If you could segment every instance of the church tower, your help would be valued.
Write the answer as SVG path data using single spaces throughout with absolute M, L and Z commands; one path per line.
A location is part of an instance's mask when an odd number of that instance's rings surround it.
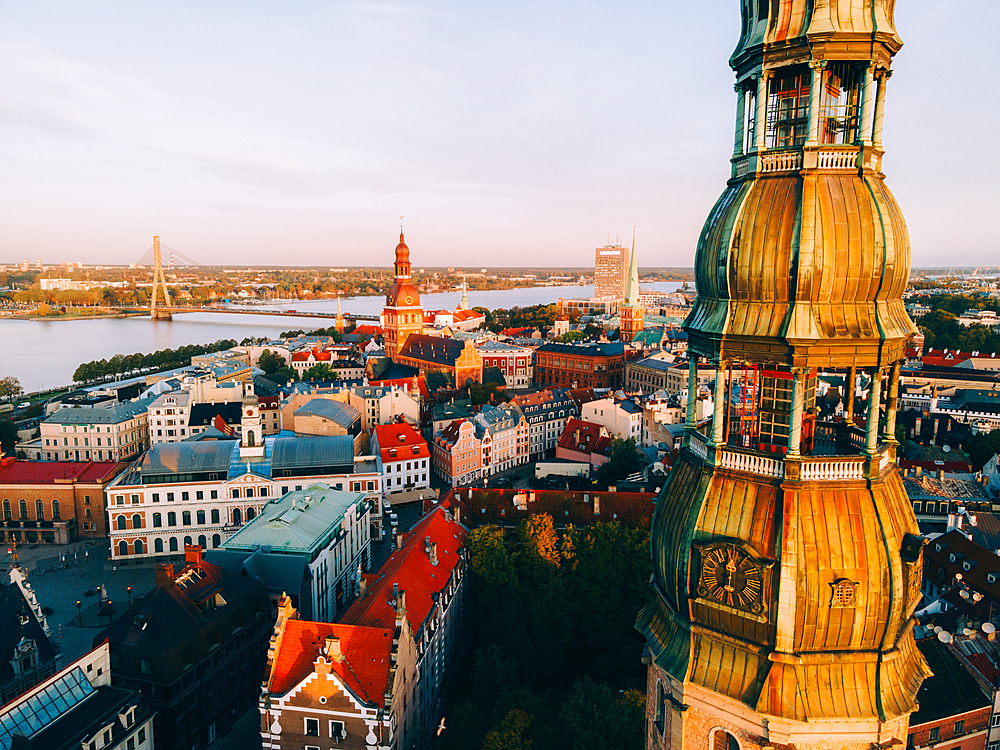
M 629 343 L 634 339 L 635 335 L 644 329 L 644 306 L 640 303 L 639 275 L 638 275 L 634 232 L 631 254 L 629 273 L 627 278 L 625 298 L 620 309 L 620 342 Z
M 383 314 L 384 334 L 384 347 L 386 355 L 395 362 L 409 335 L 423 333 L 423 310 L 420 304 L 418 291 L 411 280 L 411 264 L 409 258 L 409 251 L 401 231 L 399 244 L 395 247 L 394 281 L 388 290 Z
M 866 750 L 904 745 L 917 691 L 929 671 L 913 639 L 912 615 L 920 595 L 922 541 L 896 465 L 895 421 L 900 365 L 915 328 L 902 307 L 911 256 L 906 223 L 882 175 L 882 122 L 891 61 L 902 44 L 894 28 L 894 0 L 742 0 L 741 38 L 730 62 L 736 73 L 736 126 L 731 180 L 703 226 L 695 259 L 698 298 L 684 325 L 689 336 L 690 392 L 696 390 L 699 355 L 715 368 L 714 413 L 709 423 L 697 425 L 693 398 L 689 402 L 684 447 L 658 499 L 652 526 L 652 596 L 636 622 L 648 643 L 647 748 L 757 750 L 773 748 Z M 815 399 L 817 373 L 851 373 L 862 367 L 871 379 L 865 428 L 817 413 Z

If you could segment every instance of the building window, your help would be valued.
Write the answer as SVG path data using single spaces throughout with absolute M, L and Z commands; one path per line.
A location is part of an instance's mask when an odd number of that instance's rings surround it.
M 197 521 L 198 525 L 204 525 L 206 522 L 206 514 L 204 510 L 197 510 Z
M 136 540 L 134 544 L 134 548 L 135 554 L 139 555 L 144 553 L 144 545 L 142 540 Z
M 734 735 L 722 729 L 715 729 L 713 735 L 711 745 L 711 750 L 740 750 L 740 746 L 738 741 Z
M 42 499 L 36 499 L 36 518 L 40 521 L 44 520 L 44 507 Z
M 152 513 L 152 525 L 154 528 L 158 528 L 162 526 L 162 521 L 160 513 Z
M 238 488 L 233 488 L 231 491 L 231 497 L 237 500 L 240 496 Z
M 665 729 L 666 703 L 666 692 L 662 681 L 658 680 L 657 682 L 654 726 L 659 734 L 663 736 Z
M 52 508 L 53 520 L 61 520 L 60 504 L 58 499 L 53 499 L 52 504 Z
M 238 509 L 233 509 L 232 514 L 232 521 L 233 525 L 241 525 L 242 521 L 242 515 L 240 509 L 236 508 Z
M 319 720 L 314 718 L 307 718 L 304 720 L 305 724 L 305 728 L 304 732 L 305 736 L 315 737 L 319 737 Z
M 939 741 L 939 727 L 932 727 L 929 731 L 929 742 L 933 743 Z
M 199 546 L 203 549 L 207 549 L 207 540 L 205 535 L 199 535 L 198 542 Z
M 217 549 L 221 543 L 221 538 L 219 534 L 214 534 L 212 538 L 212 547 Z
M 184 545 L 185 547 L 190 546 L 193 544 L 192 537 L 190 536 L 185 536 L 183 540 Z
M 210 499 L 214 499 L 212 500 L 218 499 L 218 491 L 216 490 L 211 490 L 210 493 Z
M 199 501 L 204 499 L 204 495 L 203 491 L 196 491 L 196 500 L 200 500 Z
M 27 502 L 23 498 L 19 500 L 19 506 L 20 518 L 27 521 L 28 517 Z
M 127 542 L 123 540 L 119 542 L 118 547 L 118 552 L 119 556 L 128 556 L 128 546 Z
M 954 736 L 958 736 L 964 734 L 964 720 L 957 720 L 954 725 Z
M 189 492 L 185 491 L 181 493 L 181 500 L 184 501 L 188 501 L 189 499 Z
M 90 518 L 92 513 L 91 510 L 91 508 L 85 508 L 85 517 Z
M 132 517 L 132 528 L 135 529 L 142 528 L 142 517 L 138 514 L 134 514 Z
M 163 540 L 159 538 L 154 540 L 154 549 L 155 553 L 163 553 L 164 549 Z
M 211 520 L 212 524 L 220 524 L 220 513 L 218 509 L 211 509 Z
M 10 499 L 3 499 L 3 510 L 4 520 L 8 521 L 12 519 Z
M 191 515 L 190 511 L 182 511 L 182 525 L 187 526 L 191 526 Z
M 167 517 L 167 522 L 168 526 L 173 527 L 177 525 L 176 516 L 176 512 L 168 512 Z
M 167 493 L 166 498 L 167 502 L 173 502 L 175 498 L 174 493 L 171 492 Z
M 117 530 L 126 530 L 126 517 L 123 515 L 119 515 L 116 519 Z
M 346 737 L 346 728 L 344 722 L 331 720 L 329 723 L 330 725 L 330 737 L 336 742 L 342 742 Z
M 259 496 L 262 497 L 267 497 L 269 493 L 268 491 L 268 487 L 263 487 L 259 488 Z
M 178 552 L 178 543 L 177 538 L 171 537 L 169 541 L 169 551 L 174 552 Z

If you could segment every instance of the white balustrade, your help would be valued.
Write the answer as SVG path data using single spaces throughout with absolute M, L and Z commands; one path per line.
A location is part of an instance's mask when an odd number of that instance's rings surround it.
M 761 455 L 730 451 L 724 449 L 720 451 L 719 462 L 720 467 L 764 476 L 780 478 L 784 477 L 784 465 L 781 460 Z
M 763 173 L 796 170 L 800 169 L 802 165 L 802 153 L 797 151 L 792 152 L 765 153 L 760 159 L 760 171 Z
M 836 460 L 823 461 L 807 460 L 802 463 L 800 476 L 802 481 L 829 480 L 854 480 L 863 478 L 863 458 L 853 458 L 849 460 Z
M 703 442 L 696 437 L 692 435 L 690 440 L 689 447 L 693 453 L 704 461 L 707 459 L 707 447 Z
M 856 168 L 857 162 L 857 152 L 853 151 L 820 151 L 818 154 L 818 167 L 822 169 L 852 169 Z

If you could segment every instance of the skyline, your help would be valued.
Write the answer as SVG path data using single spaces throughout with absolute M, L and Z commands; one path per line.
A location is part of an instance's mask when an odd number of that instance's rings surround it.
M 502 266 L 586 267 L 596 247 L 637 225 L 640 267 L 691 267 L 699 231 L 727 176 L 736 102 L 727 60 L 739 37 L 732 1 L 713 0 L 692 8 L 642 2 L 626 8 L 560 3 L 470 9 L 458 4 L 299 3 L 277 9 L 222 3 L 145 10 L 111 2 L 101 14 L 60 2 L 13 8 L 0 31 L 0 56 L 9 74 L 0 85 L 4 205 L 0 234 L 0 264 L 31 260 L 121 264 L 138 261 L 155 233 L 176 250 L 209 265 L 290 265 L 391 265 L 400 213 L 416 265 L 431 267 Z M 967 266 L 997 255 L 997 232 L 991 221 L 999 194 L 981 150 L 1000 105 L 990 92 L 990 71 L 969 51 L 983 45 L 1000 12 L 995 4 L 920 1 L 898 20 L 904 64 L 889 84 L 885 172 L 909 222 L 914 267 Z

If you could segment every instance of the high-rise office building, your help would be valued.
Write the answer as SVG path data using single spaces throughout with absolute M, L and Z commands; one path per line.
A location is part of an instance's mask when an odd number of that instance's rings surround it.
M 903 215 L 881 174 L 883 108 L 892 59 L 902 44 L 894 28 L 894 0 L 831 3 L 827 0 L 744 0 L 740 43 L 729 60 L 736 73 L 737 113 L 731 178 L 701 232 L 695 259 L 698 298 L 683 327 L 689 336 L 690 392 L 696 390 L 699 355 L 716 369 L 712 422 L 701 426 L 690 408 L 684 445 L 657 502 L 652 528 L 653 592 L 636 625 L 645 634 L 648 646 L 647 744 L 651 750 L 867 749 L 907 744 L 909 718 L 928 667 L 913 638 L 913 614 L 921 595 L 923 541 L 896 463 L 895 424 L 901 362 L 915 330 L 902 305 L 910 264 L 910 243 Z M 819 419 L 813 408 L 817 376 L 834 370 L 852 375 L 863 367 L 869 382 L 865 426 Z
M 618 299 L 624 298 L 629 264 L 629 252 L 627 248 L 616 245 L 609 245 L 595 249 L 595 286 L 594 297 L 612 297 Z

